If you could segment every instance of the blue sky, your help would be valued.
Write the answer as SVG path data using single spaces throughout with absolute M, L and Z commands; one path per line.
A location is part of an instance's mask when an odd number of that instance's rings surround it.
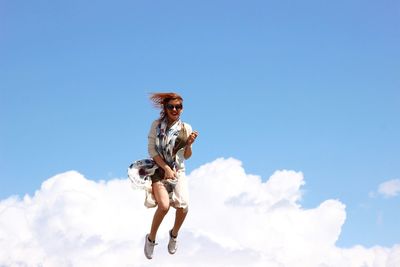
M 188 172 L 219 157 L 233 157 L 241 161 L 247 173 L 261 175 L 265 181 L 275 170 L 286 169 L 304 172 L 306 182 L 302 203 L 303 207 L 312 207 L 327 199 L 338 199 L 346 205 L 347 218 L 338 244 L 342 246 L 363 245 L 392 245 L 399 242 L 399 219 L 400 197 L 386 198 L 377 193 L 378 186 L 385 181 L 400 178 L 400 49 L 400 4 L 396 1 L 200 1 L 71 1 L 65 2 L 43 1 L 0 1 L 0 126 L 0 200 L 15 195 L 33 194 L 47 178 L 64 171 L 76 170 L 93 180 L 124 178 L 130 161 L 147 156 L 147 134 L 151 122 L 159 113 L 151 107 L 147 94 L 156 91 L 177 91 L 185 98 L 183 119 L 200 132 L 193 157 L 188 163 Z

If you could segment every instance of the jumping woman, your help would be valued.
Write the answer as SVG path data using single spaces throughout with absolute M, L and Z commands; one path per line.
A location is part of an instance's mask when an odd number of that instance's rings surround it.
M 184 161 L 192 156 L 192 146 L 198 135 L 198 131 L 193 131 L 190 125 L 181 121 L 180 117 L 183 111 L 183 98 L 179 95 L 175 93 L 155 93 L 150 96 L 151 100 L 156 107 L 160 109 L 160 118 L 153 122 L 148 137 L 148 151 L 150 156 L 159 167 L 151 177 L 152 183 L 152 190 L 157 206 L 152 222 L 150 233 L 146 235 L 144 249 L 145 256 L 152 260 L 157 232 L 162 221 L 169 210 L 170 206 L 176 209 L 174 225 L 169 232 L 168 252 L 173 255 L 177 249 L 177 240 L 178 234 L 188 212 L 188 187 L 186 179 Z

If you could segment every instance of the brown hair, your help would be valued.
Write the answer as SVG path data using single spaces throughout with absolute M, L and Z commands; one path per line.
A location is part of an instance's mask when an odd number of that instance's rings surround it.
M 183 99 L 179 94 L 171 92 L 169 93 L 151 93 L 150 95 L 150 99 L 155 107 L 161 109 L 160 114 L 160 119 L 164 119 L 166 115 L 165 109 L 165 105 L 171 100 L 179 99 L 182 103 L 183 101 Z

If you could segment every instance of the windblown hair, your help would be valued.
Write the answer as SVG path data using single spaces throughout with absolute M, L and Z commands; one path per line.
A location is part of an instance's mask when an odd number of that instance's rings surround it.
M 183 101 L 183 99 L 179 94 L 171 92 L 169 93 L 151 93 L 150 95 L 150 99 L 155 107 L 161 109 L 160 114 L 160 119 L 164 119 L 166 115 L 165 109 L 165 105 L 171 100 L 179 99 L 182 103 Z

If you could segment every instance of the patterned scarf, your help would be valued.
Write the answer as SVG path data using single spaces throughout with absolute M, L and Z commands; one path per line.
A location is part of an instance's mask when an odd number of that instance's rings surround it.
M 165 161 L 171 168 L 175 168 L 176 163 L 175 158 L 174 150 L 175 142 L 183 125 L 181 120 L 176 121 L 168 130 L 167 127 L 167 118 L 164 118 L 158 126 L 157 128 L 156 141 L 156 149 L 158 153 L 162 156 Z

